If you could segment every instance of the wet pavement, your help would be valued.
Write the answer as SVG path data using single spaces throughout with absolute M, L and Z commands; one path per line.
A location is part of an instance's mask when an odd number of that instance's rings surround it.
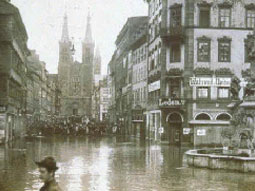
M 189 148 L 181 148 L 165 145 L 155 145 L 137 141 L 132 141 L 114 137 L 102 138 L 81 137 L 77 138 L 73 137 L 54 137 L 48 138 L 42 137 L 27 141 L 17 141 L 8 147 L 0 146 L 0 191 L 21 191 L 25 190 L 32 191 L 38 191 L 42 184 L 39 179 L 39 175 L 37 167 L 33 162 L 40 160 L 46 156 L 50 155 L 55 157 L 58 162 L 59 169 L 56 174 L 56 178 L 64 191 L 107 191 L 111 190 L 122 191 L 134 191 L 138 190 L 155 191 L 214 191 L 247 191 L 255 190 L 255 174 L 244 174 L 235 172 L 215 171 L 204 169 L 196 169 L 187 167 L 183 153 Z

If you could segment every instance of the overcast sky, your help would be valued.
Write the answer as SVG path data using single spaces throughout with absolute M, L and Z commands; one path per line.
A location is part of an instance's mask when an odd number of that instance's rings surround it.
M 99 47 L 101 53 L 103 69 L 102 70 L 103 74 L 106 74 L 107 65 L 110 60 L 115 48 L 114 43 L 119 32 L 127 20 L 128 17 L 137 16 L 142 16 L 147 15 L 147 4 L 142 0 L 12 0 L 11 2 L 19 8 L 29 37 L 28 46 L 31 49 L 35 49 L 40 56 L 40 60 L 45 61 L 48 69 L 50 73 L 57 73 L 58 55 L 58 42 L 61 37 L 63 18 L 65 11 L 67 12 L 69 25 L 69 36 L 72 37 L 75 44 L 76 54 L 76 58 L 79 62 L 81 59 L 81 42 L 85 37 L 86 20 L 89 8 L 92 18 L 92 29 L 93 37 Z

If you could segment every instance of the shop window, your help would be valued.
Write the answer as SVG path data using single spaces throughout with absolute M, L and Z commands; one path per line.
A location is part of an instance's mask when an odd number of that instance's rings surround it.
M 218 98 L 225 99 L 229 98 L 229 88 L 218 88 Z
M 173 62 L 181 62 L 181 48 L 180 44 L 173 44 L 171 47 L 170 57 L 170 61 Z
M 246 10 L 246 27 L 249 28 L 254 28 L 255 26 L 255 10 L 253 9 L 251 10 Z
M 220 8 L 219 13 L 219 26 L 223 28 L 225 28 L 230 27 L 231 21 L 231 8 Z
M 200 7 L 199 22 L 199 26 L 202 27 L 209 27 L 210 25 L 210 7 Z
M 217 116 L 216 120 L 227 121 L 228 121 L 232 118 L 231 117 L 229 114 L 223 113 L 225 114 L 221 114 Z
M 209 62 L 210 60 L 210 39 L 209 39 L 205 37 L 201 37 L 203 38 L 199 38 L 198 41 L 197 56 L 198 63 L 199 62 Z
M 210 94 L 209 89 L 209 87 L 198 87 L 197 90 L 197 97 L 201 99 L 204 99 L 209 98 L 209 92 Z
M 197 115 L 195 119 L 196 120 L 211 120 L 210 116 L 209 115 L 205 113 L 200 113 L 202 114 Z
M 225 37 L 222 39 L 218 39 L 218 61 L 221 62 L 231 62 L 231 39 L 229 39 Z

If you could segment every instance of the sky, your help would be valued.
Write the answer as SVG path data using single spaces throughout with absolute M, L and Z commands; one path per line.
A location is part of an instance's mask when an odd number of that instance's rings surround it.
M 59 54 L 58 49 L 59 49 L 58 44 L 61 37 L 64 13 L 67 13 L 68 17 L 69 31 L 69 35 L 75 46 L 76 51 L 75 56 L 76 60 L 81 61 L 81 44 L 85 36 L 86 23 L 88 12 L 90 12 L 91 17 L 93 38 L 100 51 L 102 59 L 102 73 L 107 74 L 107 65 L 115 49 L 115 41 L 118 34 L 126 22 L 128 17 L 139 16 L 146 16 L 148 11 L 147 4 L 142 0 L 11 0 L 12 3 L 19 8 L 20 12 L 28 34 L 28 48 L 36 50 L 40 57 L 40 60 L 46 62 L 46 67 L 50 73 L 57 73 L 58 58 Z

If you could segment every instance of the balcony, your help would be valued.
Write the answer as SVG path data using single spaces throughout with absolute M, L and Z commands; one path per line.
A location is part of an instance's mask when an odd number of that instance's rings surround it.
M 172 26 L 165 28 L 161 28 L 160 33 L 161 38 L 167 40 L 167 41 L 171 41 L 184 42 L 185 34 L 185 30 L 183 26 L 177 26 L 173 27 Z

